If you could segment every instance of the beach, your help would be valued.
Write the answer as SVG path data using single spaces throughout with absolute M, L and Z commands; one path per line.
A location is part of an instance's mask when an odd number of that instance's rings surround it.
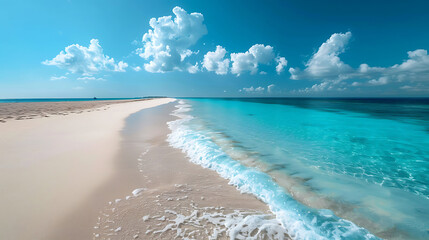
M 0 211 L 0 239 L 253 239 L 426 239 L 428 201 L 425 180 L 425 161 L 417 161 L 427 156 L 426 110 L 428 105 L 424 101 L 370 100 L 221 99 L 207 98 L 186 99 L 155 98 L 157 99 L 93 102 L 31 103 L 31 107 L 25 103 L 7 106 L 7 111 L 0 106 L 4 116 L 31 116 L 25 109 L 39 109 L 43 112 L 51 111 L 49 116 L 13 117 L 0 124 Z
M 33 119 L 17 120 L 10 118 L 0 125 L 0 190 L 1 196 L 0 239 L 117 239 L 189 237 L 194 238 L 207 238 L 211 236 L 227 239 L 227 232 L 231 236 L 251 236 L 263 223 L 275 228 L 280 226 L 265 204 L 251 195 L 242 194 L 216 173 L 191 163 L 183 152 L 170 146 L 166 139 L 170 131 L 166 123 L 176 118 L 170 114 L 174 109 L 174 99 L 162 98 L 150 100 L 102 103 L 89 106 L 59 104 L 66 114 L 56 114 L 49 102 L 50 117 L 37 117 Z M 21 102 L 14 111 L 20 111 L 20 115 L 29 115 L 23 109 L 33 109 L 37 102 L 30 108 Z M 257 224 L 248 224 L 244 227 L 236 227 L 248 221 L 244 219 L 258 219 Z M 224 221 L 231 223 L 229 228 L 225 227 Z M 286 234 L 279 231 L 275 234 L 283 234 L 282 238 L 286 238 Z M 43 106 L 38 106 L 43 112 Z
M 108 109 L 111 104 L 133 102 L 142 100 L 105 100 L 101 101 L 77 101 L 55 102 L 0 102 L 0 123 L 12 120 L 21 120 L 37 118 L 44 118 L 57 115 L 79 114 L 84 112 L 99 111 L 103 109 Z

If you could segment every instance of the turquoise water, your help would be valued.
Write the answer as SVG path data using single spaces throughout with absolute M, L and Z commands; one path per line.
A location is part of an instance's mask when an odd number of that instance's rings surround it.
M 429 101 L 425 99 L 183 99 L 174 114 L 180 119 L 169 123 L 172 133 L 169 138 L 170 144 L 186 152 L 192 161 L 217 171 L 222 176 L 228 179 L 242 191 L 252 193 L 268 204 L 273 212 L 293 237 L 299 239 L 369 239 L 378 237 L 389 239 L 429 239 Z

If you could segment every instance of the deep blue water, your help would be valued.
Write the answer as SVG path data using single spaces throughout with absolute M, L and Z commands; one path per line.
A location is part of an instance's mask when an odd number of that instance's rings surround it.
M 78 101 L 94 101 L 113 100 L 123 100 L 142 99 L 140 98 L 99 98 L 95 99 L 91 98 L 22 98 L 20 99 L 0 99 L 0 103 L 4 103 L 21 102 L 59 102 Z
M 182 119 L 171 127 L 173 131 L 170 141 L 173 145 L 186 151 L 193 161 L 218 172 L 243 190 L 256 195 L 265 201 L 291 231 L 291 235 L 332 239 L 337 238 L 360 239 L 371 238 L 370 233 L 378 237 L 390 239 L 429 239 L 429 99 L 320 99 L 256 98 L 252 99 L 184 99 L 177 113 Z M 295 226 L 296 221 L 301 223 L 300 227 Z

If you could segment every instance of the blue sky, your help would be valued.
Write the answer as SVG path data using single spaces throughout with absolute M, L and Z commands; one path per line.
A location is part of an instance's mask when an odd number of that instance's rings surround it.
M 429 96 L 429 11 L 429 3 L 425 1 L 205 1 L 139 1 L 135 0 L 113 1 L 17 1 L 0 2 L 0 98 L 49 97 L 130 97 L 150 95 L 230 97 L 311 96 L 318 97 L 415 96 Z

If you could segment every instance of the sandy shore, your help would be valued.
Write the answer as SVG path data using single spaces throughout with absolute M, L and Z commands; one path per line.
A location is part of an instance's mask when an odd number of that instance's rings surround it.
M 126 117 L 133 113 L 145 108 L 149 108 L 172 101 L 172 99 L 156 99 L 152 100 L 113 104 L 105 110 L 86 112 L 80 114 L 58 115 L 47 118 L 38 118 L 20 121 L 15 120 L 0 124 L 0 213 L 0 239 L 46 239 L 55 224 L 79 205 L 96 189 L 109 179 L 114 172 L 115 155 L 119 149 L 120 131 L 124 126 Z
M 57 115 L 80 114 L 80 113 L 96 111 L 108 109 L 110 105 L 120 103 L 133 102 L 142 100 L 106 100 L 104 101 L 80 101 L 58 102 L 30 102 L 8 103 L 0 103 L 0 123 L 4 123 L 8 121 L 15 120 L 21 120 L 39 118 L 44 118 L 53 116 Z
M 169 239 L 174 237 L 185 238 L 206 239 L 210 237 L 227 238 L 227 233 L 248 236 L 258 233 L 258 225 L 252 225 L 251 220 L 257 218 L 259 224 L 276 225 L 266 205 L 252 196 L 240 193 L 214 172 L 200 167 L 189 162 L 181 151 L 171 148 L 166 141 L 166 137 L 169 132 L 166 122 L 175 119 L 169 114 L 173 108 L 173 103 L 155 107 L 168 102 L 172 99 L 158 99 L 149 101 L 112 104 L 106 110 L 20 121 L 9 121 L 0 125 L 0 192 L 2 197 L 0 201 L 0 239 Z M 231 226 L 226 229 L 225 220 Z

